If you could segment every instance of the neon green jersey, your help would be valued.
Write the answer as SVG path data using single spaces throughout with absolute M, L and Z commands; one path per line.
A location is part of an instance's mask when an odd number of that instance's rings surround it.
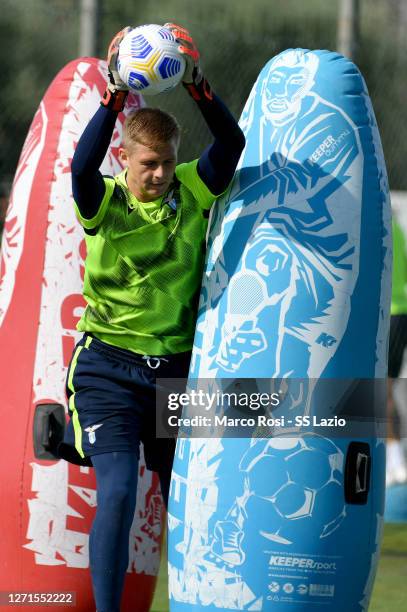
M 78 330 L 90 332 L 104 342 L 142 354 L 161 355 L 189 351 L 192 347 L 199 293 L 204 260 L 208 210 L 215 198 L 197 174 L 197 160 L 176 166 L 174 183 L 166 194 L 153 202 L 141 203 L 128 189 L 124 171 L 115 178 L 105 178 L 105 194 L 97 215 L 91 219 L 84 219 L 76 206 L 77 216 L 84 228 L 96 231 L 94 235 L 86 234 L 87 253 L 83 293 L 88 305 L 77 326 Z
M 397 222 L 393 219 L 392 227 L 393 235 L 393 262 L 392 285 L 391 315 L 407 314 L 407 260 L 406 241 L 403 231 Z

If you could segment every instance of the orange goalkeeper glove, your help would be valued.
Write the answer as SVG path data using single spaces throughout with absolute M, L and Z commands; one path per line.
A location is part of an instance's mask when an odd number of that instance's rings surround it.
M 101 104 L 116 111 L 120 111 L 123 109 L 129 88 L 120 77 L 117 66 L 118 53 L 120 43 L 123 39 L 132 29 L 129 25 L 117 33 L 113 38 L 109 45 L 107 54 L 108 74 L 109 79 L 108 81 L 106 90 L 101 101 Z

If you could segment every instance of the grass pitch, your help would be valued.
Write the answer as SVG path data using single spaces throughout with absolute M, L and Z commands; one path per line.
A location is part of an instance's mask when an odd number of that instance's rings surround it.
M 407 524 L 385 524 L 381 551 L 381 555 L 369 612 L 407 612 Z M 152 605 L 151 612 L 168 612 L 167 577 L 166 556 L 163 555 L 155 597 Z

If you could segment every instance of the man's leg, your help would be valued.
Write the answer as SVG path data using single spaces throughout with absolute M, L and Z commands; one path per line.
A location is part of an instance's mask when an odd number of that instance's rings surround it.
M 124 580 L 129 558 L 129 534 L 134 515 L 136 500 L 138 469 L 138 458 L 136 453 L 124 452 L 111 452 L 92 456 L 92 462 L 96 473 L 97 485 L 97 512 L 91 529 L 89 548 L 90 564 L 95 600 L 98 612 L 119 612 Z

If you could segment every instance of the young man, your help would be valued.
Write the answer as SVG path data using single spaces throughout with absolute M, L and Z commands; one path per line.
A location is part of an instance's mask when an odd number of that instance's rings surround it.
M 118 45 L 130 28 L 126 28 L 112 40 L 108 55 L 110 81 L 101 104 L 79 141 L 72 163 L 73 193 L 78 217 L 85 230 L 88 250 L 84 286 L 87 307 L 78 325 L 84 336 L 75 349 L 68 373 L 67 388 L 71 418 L 64 443 L 60 444 L 60 456 L 74 462 L 93 466 L 96 472 L 98 508 L 90 536 L 89 555 L 97 612 L 118 612 L 128 559 L 128 540 L 135 507 L 140 440 L 143 444 L 147 467 L 158 472 L 166 505 L 175 444 L 172 440 L 155 439 L 155 378 L 182 378 L 188 374 L 203 263 L 208 212 L 216 196 L 226 189 L 231 180 L 244 145 L 244 136 L 231 114 L 211 90 L 199 67 L 199 54 L 188 32 L 182 27 L 166 24 L 176 37 L 187 64 L 182 82 L 203 115 L 214 137 L 214 143 L 194 162 L 176 165 L 180 137 L 179 128 L 174 118 L 158 109 L 141 109 L 127 119 L 120 156 L 126 169 L 115 178 L 102 177 L 99 168 L 108 148 L 118 113 L 124 105 L 128 89 L 118 75 L 116 65 Z

